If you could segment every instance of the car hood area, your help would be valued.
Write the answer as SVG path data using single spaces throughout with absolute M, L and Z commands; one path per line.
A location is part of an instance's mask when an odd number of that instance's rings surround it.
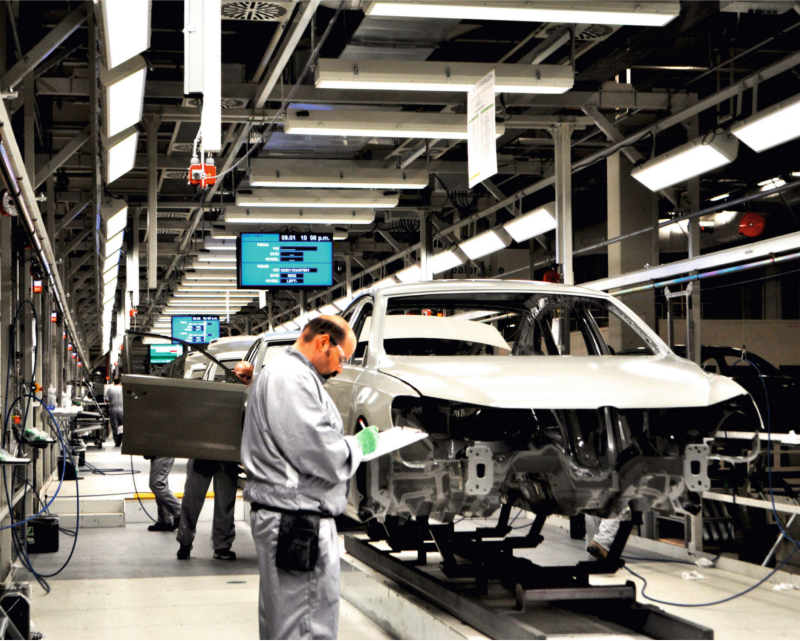
M 704 372 L 699 366 L 673 355 L 637 356 L 477 356 L 446 357 L 432 356 L 389 356 L 377 368 L 381 373 L 395 377 L 411 386 L 424 396 L 489 407 L 551 409 L 593 409 L 609 406 L 621 409 L 695 407 L 709 406 L 746 393 L 744 389 L 729 378 Z

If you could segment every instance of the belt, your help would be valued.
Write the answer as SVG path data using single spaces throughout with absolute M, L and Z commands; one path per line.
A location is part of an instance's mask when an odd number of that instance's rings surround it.
M 289 510 L 266 505 L 256 502 L 251 502 L 251 510 L 254 511 L 264 510 L 284 514 L 300 516 L 317 516 L 321 518 L 335 518 L 330 514 L 325 514 L 320 512 L 304 510 Z

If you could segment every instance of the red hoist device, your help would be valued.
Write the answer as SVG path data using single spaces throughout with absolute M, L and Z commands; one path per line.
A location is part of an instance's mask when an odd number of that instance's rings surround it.
M 197 155 L 197 140 L 195 140 L 195 145 L 189 171 L 189 184 L 199 186 L 202 190 L 216 183 L 216 168 L 214 160 L 210 153 L 206 156 L 201 145 L 200 156 Z

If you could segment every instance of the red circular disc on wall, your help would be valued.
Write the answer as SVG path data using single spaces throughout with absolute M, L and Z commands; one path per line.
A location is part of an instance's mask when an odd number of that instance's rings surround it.
M 752 238 L 760 236 L 764 231 L 766 222 L 763 216 L 754 212 L 748 212 L 740 219 L 739 226 L 739 234 Z

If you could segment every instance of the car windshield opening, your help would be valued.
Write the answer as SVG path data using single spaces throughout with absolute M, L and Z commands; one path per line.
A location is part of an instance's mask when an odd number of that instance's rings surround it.
M 660 348 L 635 319 L 611 301 L 596 297 L 539 292 L 467 292 L 389 297 L 383 331 L 383 348 L 388 355 L 403 356 L 466 356 L 489 355 L 586 356 L 619 355 L 652 355 L 660 353 Z M 369 331 L 368 322 L 360 332 L 359 343 L 366 341 Z

